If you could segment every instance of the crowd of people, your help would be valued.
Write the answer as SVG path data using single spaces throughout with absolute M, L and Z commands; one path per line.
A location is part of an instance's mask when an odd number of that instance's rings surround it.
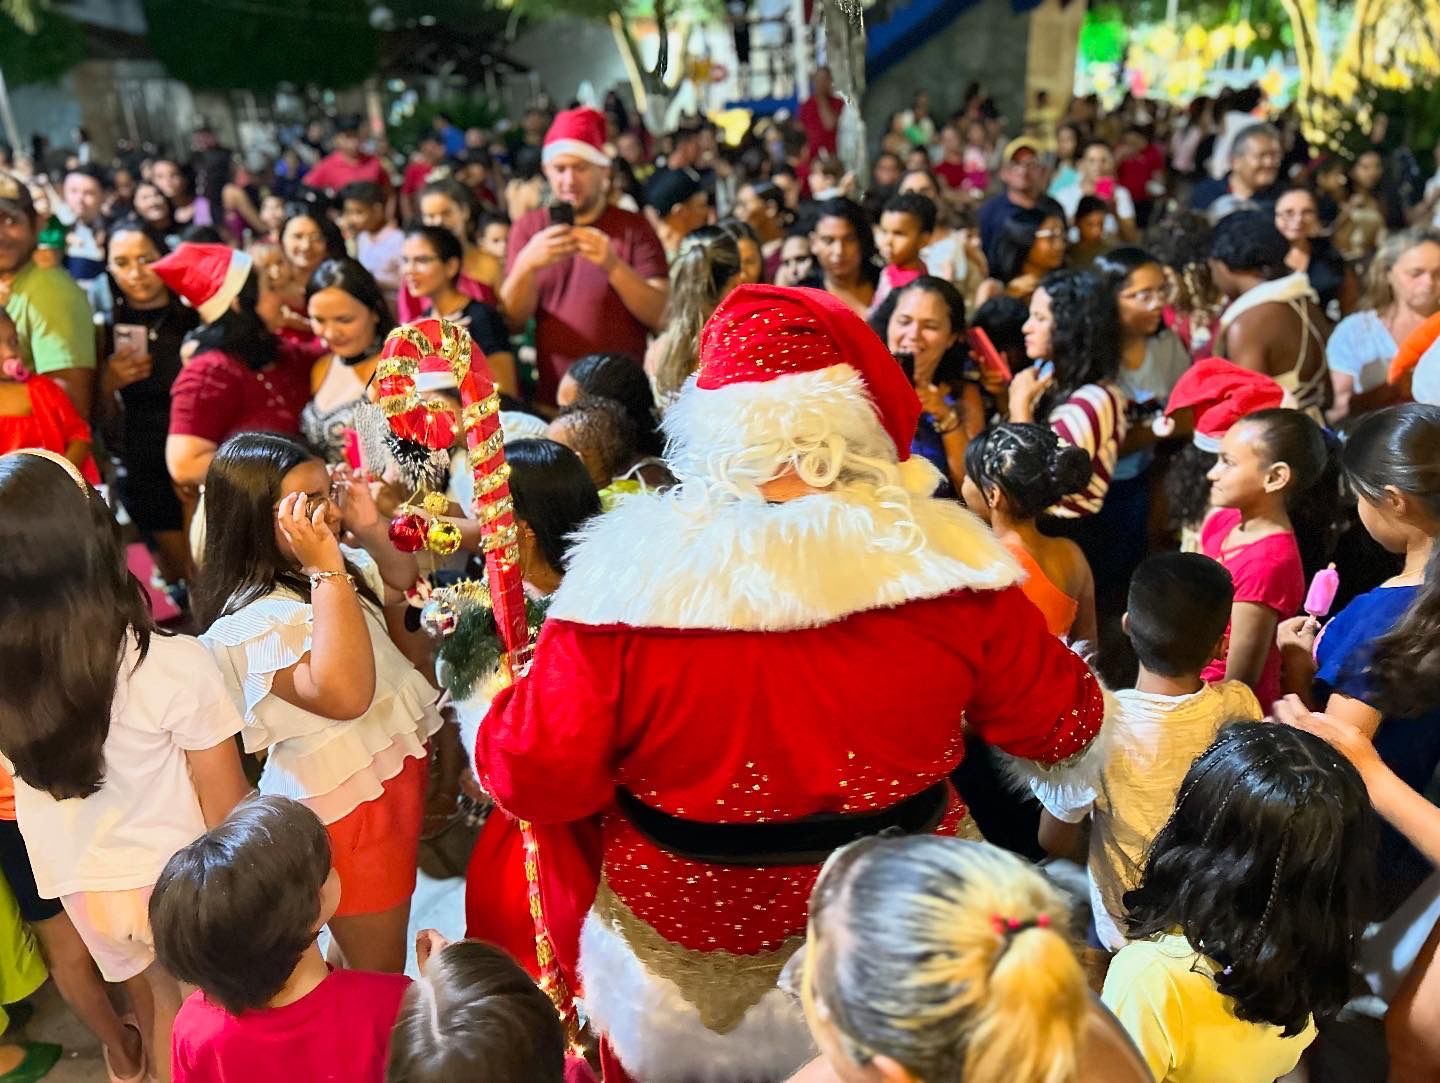
M 1380 947 L 1432 909 L 1440 816 L 1429 799 L 1440 751 L 1440 258 L 1440 190 L 1382 122 L 1353 158 L 1317 152 L 1255 86 L 1177 108 L 1133 97 L 1108 113 L 1086 98 L 1009 123 L 978 86 L 946 118 L 923 91 L 885 126 L 867 177 L 836 159 L 843 101 L 822 68 L 797 115 L 758 119 L 737 146 L 701 117 L 657 136 L 613 93 L 602 108 L 533 109 L 508 133 L 458 129 L 443 114 L 404 159 L 354 117 L 316 121 L 272 163 L 236 156 L 201 129 L 188 156 L 125 147 L 109 164 L 0 155 L 0 863 L 0 1003 L 15 1008 L 47 978 L 102 1046 L 109 1080 L 605 1080 L 1244 1081 L 1294 1080 L 1364 975 L 1385 1001 L 1390 1080 L 1440 1076 L 1440 926 L 1387 978 Z M 373 435 L 383 345 L 394 328 L 432 316 L 466 329 L 498 395 L 520 575 L 545 616 L 533 659 L 513 683 L 448 679 L 467 666 L 416 620 L 429 590 L 477 573 L 490 542 L 462 429 L 420 503 Z M 483 822 L 466 877 L 467 940 L 421 934 L 416 981 L 403 977 L 420 842 L 463 815 Z M 43 1079 L 59 1047 L 0 1041 L 0 1081 Z M 438 562 L 398 541 L 396 524 L 418 515 L 420 533 L 453 530 L 461 551 Z M 414 388 L 440 414 L 463 406 L 453 374 L 422 367 Z M 1088 892 L 1068 895 L 1049 874 L 1066 859 L 1084 868 Z

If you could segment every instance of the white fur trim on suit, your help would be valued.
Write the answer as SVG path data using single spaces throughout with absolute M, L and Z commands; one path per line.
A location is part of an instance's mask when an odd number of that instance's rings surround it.
M 976 517 L 953 502 L 922 498 L 911 501 L 907 510 L 889 507 L 862 493 L 841 490 L 771 505 L 758 498 L 716 504 L 686 502 L 683 492 L 633 495 L 585 527 L 548 616 L 584 624 L 775 631 L 822 626 L 858 612 L 939 596 L 963 589 L 999 589 L 1018 582 L 1022 573 L 1013 558 Z
M 621 937 L 592 912 L 586 919 L 581 935 L 580 968 L 586 994 L 585 1011 L 632 1077 L 650 1083 L 739 1083 L 786 1078 L 817 1054 L 799 1004 L 777 988 L 767 993 L 744 1017 L 737 1027 L 723 1036 L 708 1029 L 674 983 L 647 970 Z
M 542 152 L 542 163 L 547 164 L 560 155 L 573 155 L 600 167 L 607 167 L 611 165 L 611 159 L 603 150 L 581 140 L 575 139 L 558 139 L 544 145 Z
M 196 310 L 202 322 L 207 324 L 215 322 L 226 312 L 243 287 L 252 267 L 252 258 L 247 254 L 238 250 L 232 252 L 225 277 L 220 287 L 214 295 L 199 305 Z
M 1054 807 L 1056 800 L 1073 808 L 1077 802 L 1073 795 L 1082 792 L 1097 793 L 1100 785 L 1102 772 L 1108 757 L 1114 732 L 1114 719 L 1118 710 L 1118 704 L 1111 692 L 1102 687 L 1104 710 L 1100 730 L 1083 751 L 1055 765 L 1048 765 L 996 751 L 999 756 L 1002 769 L 1018 788 L 1032 792 L 1046 808 Z

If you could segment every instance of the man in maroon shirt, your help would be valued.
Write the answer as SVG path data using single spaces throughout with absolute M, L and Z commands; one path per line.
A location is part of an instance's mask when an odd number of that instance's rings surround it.
M 610 159 L 604 150 L 605 120 L 595 109 L 580 108 L 560 113 L 545 136 L 542 164 L 556 203 L 573 207 L 574 224 L 551 224 L 551 211 L 542 207 L 515 222 L 509 241 L 506 275 L 499 292 L 511 330 L 519 331 L 534 315 L 539 373 L 538 400 L 552 405 L 560 379 L 573 361 L 595 352 L 617 352 L 641 361 L 649 333 L 661 330 L 668 293 L 667 263 L 659 239 L 643 216 L 608 205 Z
M 333 149 L 305 174 L 301 183 L 309 188 L 333 195 L 351 183 L 366 182 L 378 185 L 388 194 L 391 189 L 390 178 L 382 163 L 376 156 L 363 152 L 361 145 L 360 118 L 348 118 L 339 122 L 333 143 Z
M 806 134 L 808 145 L 807 163 L 817 157 L 823 152 L 832 157 L 838 156 L 837 139 L 839 119 L 845 105 L 844 100 L 833 93 L 833 82 L 830 70 L 823 66 L 816 70 L 813 82 L 813 96 L 800 105 L 798 116 Z

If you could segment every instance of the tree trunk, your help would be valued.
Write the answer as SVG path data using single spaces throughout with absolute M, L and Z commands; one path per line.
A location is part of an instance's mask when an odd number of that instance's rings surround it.
M 863 190 L 869 180 L 868 149 L 862 107 L 866 84 L 865 60 L 866 44 L 862 7 L 859 0 L 822 0 L 826 49 L 826 60 L 833 78 L 835 89 L 846 103 L 840 118 L 837 144 L 840 159 L 855 178 L 858 192 Z

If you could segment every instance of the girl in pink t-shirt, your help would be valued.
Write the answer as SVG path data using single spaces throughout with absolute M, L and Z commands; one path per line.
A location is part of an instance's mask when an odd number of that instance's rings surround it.
M 1327 450 L 1321 429 L 1305 415 L 1291 409 L 1269 409 L 1249 415 L 1231 427 L 1222 440 L 1217 462 L 1208 475 L 1213 509 L 1202 527 L 1202 551 L 1228 569 L 1235 585 L 1227 652 L 1201 674 L 1206 681 L 1239 680 L 1250 686 L 1266 710 L 1279 696 L 1280 657 L 1276 645 L 1277 623 L 1298 613 L 1305 594 L 1304 572 L 1286 503 L 1315 483 L 1325 467 Z

